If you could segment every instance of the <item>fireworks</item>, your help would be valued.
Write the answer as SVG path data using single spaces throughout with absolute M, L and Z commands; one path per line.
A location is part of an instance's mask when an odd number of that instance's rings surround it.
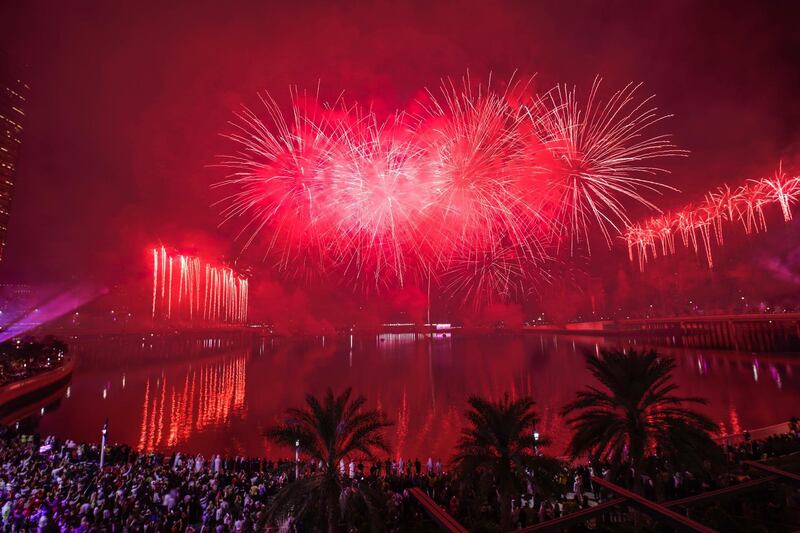
M 539 280 L 547 280 L 548 272 L 542 265 L 530 260 L 527 253 L 514 246 L 499 243 L 481 250 L 470 249 L 462 256 L 457 256 L 451 259 L 447 268 L 442 275 L 443 286 L 447 293 L 458 297 L 465 302 L 470 302 L 477 309 L 485 304 L 498 303 L 506 303 L 520 299 L 535 286 Z
M 594 221 L 610 245 L 612 232 L 619 233 L 620 228 L 630 225 L 623 202 L 626 198 L 653 208 L 653 204 L 642 195 L 642 191 L 655 191 L 666 186 L 648 177 L 666 171 L 648 164 L 658 158 L 687 155 L 685 151 L 677 149 L 666 134 L 647 138 L 643 133 L 654 125 L 667 117 L 658 114 L 657 109 L 649 106 L 653 96 L 637 101 L 636 93 L 640 86 L 631 84 L 613 94 L 607 103 L 598 100 L 600 80 L 596 78 L 585 106 L 580 108 L 575 89 L 559 86 L 537 99 L 535 108 L 530 117 L 538 138 L 547 147 L 545 166 L 553 177 L 551 184 L 555 189 L 550 200 L 555 202 L 554 210 L 563 218 L 572 242 L 582 240 L 588 241 L 589 222 Z
M 248 305 L 248 281 L 229 268 L 214 266 L 196 257 L 168 253 L 164 247 L 152 249 L 153 260 L 152 317 L 167 320 L 241 323 L 246 322 Z
M 356 104 L 320 104 L 318 96 L 291 91 L 292 106 L 287 116 L 269 95 L 262 98 L 266 113 L 262 117 L 246 109 L 239 114 L 230 138 L 238 146 L 238 153 L 221 159 L 221 165 L 232 172 L 218 185 L 231 192 L 222 201 L 224 222 L 236 223 L 243 250 L 257 246 L 277 270 L 292 276 L 327 275 L 367 290 L 435 279 L 446 292 L 471 300 L 522 294 L 546 274 L 546 266 L 568 240 L 570 251 L 587 242 L 594 228 L 610 244 L 612 235 L 628 224 L 624 203 L 630 200 L 653 206 L 643 195 L 663 186 L 652 177 L 662 171 L 648 163 L 652 159 L 683 154 L 665 136 L 648 133 L 663 117 L 650 105 L 651 99 L 638 100 L 632 84 L 601 102 L 597 80 L 584 107 L 579 106 L 577 92 L 561 87 L 540 95 L 533 93 L 530 82 L 509 81 L 501 91 L 494 83 L 476 84 L 466 77 L 460 84 L 446 80 L 438 91 L 428 91 L 413 113 L 398 111 L 385 120 Z
M 709 269 L 714 267 L 712 244 L 719 246 L 724 244 L 723 228 L 724 222 L 740 222 L 746 234 L 763 232 L 767 230 L 764 208 L 772 204 L 778 204 L 785 222 L 792 220 L 792 208 L 800 199 L 800 176 L 791 176 L 785 173 L 781 162 L 773 176 L 760 179 L 751 179 L 734 189 L 724 185 L 706 195 L 704 201 L 696 206 L 689 206 L 673 214 L 663 215 L 629 227 L 624 235 L 631 261 L 638 260 L 641 271 L 649 259 L 657 257 L 657 252 L 666 255 L 675 253 L 675 235 L 679 234 L 685 247 L 691 245 L 696 254 L 702 247 Z

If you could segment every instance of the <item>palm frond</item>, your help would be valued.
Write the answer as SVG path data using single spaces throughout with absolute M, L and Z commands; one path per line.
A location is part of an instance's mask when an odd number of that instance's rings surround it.
M 702 398 L 676 396 L 678 387 L 672 380 L 676 363 L 673 359 L 659 356 L 654 350 L 642 352 L 631 351 L 603 351 L 598 355 L 586 353 L 586 367 L 601 386 L 587 386 L 576 394 L 576 399 L 561 410 L 573 432 L 567 452 L 574 458 L 587 454 L 619 462 L 623 460 L 623 451 L 627 449 L 634 463 L 640 464 L 648 444 L 658 444 L 662 449 L 672 446 L 672 441 L 678 442 L 683 450 L 697 450 L 711 442 L 710 433 L 715 430 L 715 425 L 709 418 L 688 406 L 706 404 Z

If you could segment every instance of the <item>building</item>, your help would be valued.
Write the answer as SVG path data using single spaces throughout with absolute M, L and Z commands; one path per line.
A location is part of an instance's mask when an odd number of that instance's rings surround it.
M 4 258 L 11 203 L 14 190 L 15 177 L 22 133 L 29 88 L 15 68 L 7 54 L 0 50 L 0 261 Z

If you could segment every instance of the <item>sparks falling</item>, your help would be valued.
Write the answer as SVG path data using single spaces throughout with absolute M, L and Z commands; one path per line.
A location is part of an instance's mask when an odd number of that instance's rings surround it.
M 248 280 L 227 267 L 215 266 L 197 257 L 169 253 L 164 246 L 152 249 L 153 259 L 152 318 L 171 321 L 241 323 L 247 322 L 248 308 Z
M 787 174 L 781 162 L 772 176 L 758 179 L 751 179 L 733 189 L 728 184 L 706 194 L 704 200 L 699 205 L 689 205 L 671 214 L 666 214 L 630 226 L 623 236 L 627 244 L 630 261 L 637 261 L 642 272 L 648 260 L 658 257 L 659 251 L 663 257 L 675 253 L 675 236 L 679 235 L 684 247 L 691 247 L 695 253 L 703 253 L 709 269 L 714 267 L 713 247 L 724 245 L 723 225 L 727 222 L 740 224 L 746 235 L 767 231 L 765 208 L 776 203 L 780 208 L 784 221 L 789 222 L 793 217 L 792 209 L 800 200 L 800 176 Z

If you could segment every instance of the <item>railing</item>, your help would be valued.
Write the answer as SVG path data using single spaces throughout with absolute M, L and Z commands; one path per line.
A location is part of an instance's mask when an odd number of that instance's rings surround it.
M 628 503 L 638 508 L 647 514 L 660 521 L 665 522 L 672 526 L 684 531 L 694 531 L 702 533 L 711 533 L 715 531 L 676 512 L 664 506 L 651 501 L 641 496 L 601 478 L 591 477 L 592 482 L 626 499 Z
M 800 476 L 757 461 L 746 461 L 742 463 L 764 472 L 768 475 L 719 489 L 705 492 L 696 495 L 664 502 L 654 502 L 602 478 L 592 477 L 592 482 L 617 495 L 617 497 L 570 514 L 516 530 L 515 533 L 528 533 L 542 531 L 559 531 L 608 512 L 617 507 L 624 505 L 631 505 L 660 522 L 665 523 L 681 531 L 691 531 L 705 533 L 713 533 L 715 530 L 688 518 L 688 509 L 686 515 L 675 512 L 674 508 L 688 506 L 742 494 L 759 488 L 767 484 L 783 480 L 800 486 Z M 442 530 L 454 533 L 466 533 L 467 529 L 457 521 L 420 489 L 416 487 L 409 490 L 411 494 Z
M 424 509 L 442 530 L 454 533 L 468 533 L 468 530 L 465 528 L 434 501 L 418 487 L 415 487 L 410 490 L 410 495 L 416 499 Z
M 756 440 L 762 440 L 772 436 L 786 434 L 789 429 L 789 422 L 785 422 L 750 430 L 748 430 L 751 439 Z M 746 441 L 744 432 L 717 436 L 714 440 L 720 444 L 738 444 Z

